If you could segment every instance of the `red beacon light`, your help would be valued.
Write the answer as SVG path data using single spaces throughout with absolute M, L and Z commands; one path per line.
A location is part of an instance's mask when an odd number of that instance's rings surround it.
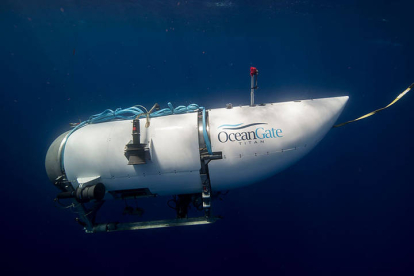
M 258 75 L 258 71 L 257 68 L 253 67 L 250 67 L 250 76 L 253 77 L 254 75 Z

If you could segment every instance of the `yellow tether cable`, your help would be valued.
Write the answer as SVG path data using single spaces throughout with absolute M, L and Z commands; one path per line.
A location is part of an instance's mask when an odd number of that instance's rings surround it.
M 356 119 L 352 120 L 339 124 L 333 126 L 333 128 L 335 128 L 340 127 L 353 122 L 366 118 L 375 114 L 389 107 L 395 103 L 400 99 L 414 87 L 414 83 L 412 83 L 409 87 L 395 98 L 391 103 L 384 107 L 371 112 Z

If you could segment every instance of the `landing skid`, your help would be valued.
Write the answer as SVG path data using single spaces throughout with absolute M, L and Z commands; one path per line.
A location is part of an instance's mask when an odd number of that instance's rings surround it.
M 132 230 L 139 230 L 160 228 L 181 226 L 200 225 L 213 223 L 221 217 L 213 217 L 209 218 L 203 217 L 195 217 L 193 218 L 186 218 L 166 220 L 146 221 L 142 222 L 122 223 L 107 223 L 97 224 L 93 226 L 92 230 L 85 229 L 86 233 L 111 232 L 119 231 Z

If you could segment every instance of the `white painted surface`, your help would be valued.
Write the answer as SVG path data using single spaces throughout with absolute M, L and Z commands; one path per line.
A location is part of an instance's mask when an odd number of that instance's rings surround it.
M 69 181 L 73 181 L 78 178 L 82 178 L 100 175 L 103 183 L 109 191 L 126 189 L 149 188 L 152 193 L 165 194 L 165 193 L 194 192 L 201 190 L 201 182 L 199 174 L 200 164 L 200 158 L 198 140 L 197 113 L 190 113 L 186 114 L 174 115 L 150 119 L 151 124 L 149 128 L 145 128 L 145 119 L 140 119 L 141 143 L 148 143 L 149 151 L 147 164 L 141 165 L 128 165 L 128 161 L 124 154 L 125 145 L 132 139 L 132 120 L 118 121 L 89 125 L 74 132 L 69 138 L 65 150 L 64 161 L 66 173 Z
M 212 188 L 216 191 L 230 189 L 254 183 L 279 172 L 296 162 L 312 149 L 325 135 L 335 122 L 346 104 L 348 96 L 295 102 L 276 103 L 253 107 L 246 106 L 229 109 L 214 109 L 209 111 L 209 129 L 213 152 L 221 151 L 224 158 L 220 160 L 214 160 L 209 163 L 209 169 Z M 145 119 L 140 119 L 141 143 L 148 144 L 149 150 L 147 165 L 128 165 L 128 161 L 124 154 L 125 145 L 132 139 L 132 121 L 118 121 L 89 125 L 76 131 L 69 137 L 64 154 L 64 163 L 68 180 L 77 183 L 75 179 L 99 176 L 108 191 L 129 189 L 148 188 L 153 193 L 161 195 L 191 193 L 201 192 L 200 167 L 200 159 L 198 139 L 198 123 L 197 112 L 149 119 L 151 123 L 150 128 L 145 128 Z M 224 142 L 225 134 L 221 134 L 222 143 L 218 140 L 218 134 L 225 131 L 231 140 Z M 230 129 L 222 125 L 239 125 L 240 130 Z M 246 136 L 243 132 L 250 133 L 250 139 Z M 259 124 L 246 127 L 250 124 Z
M 278 103 L 252 107 L 246 106 L 229 109 L 214 109 L 209 112 L 210 134 L 213 151 L 222 151 L 223 159 L 210 162 L 209 168 L 212 190 L 230 189 L 254 183 L 277 173 L 296 162 L 312 149 L 326 134 L 333 125 L 342 111 L 349 97 L 336 97 L 320 99 Z M 222 125 L 240 125 L 239 128 L 253 123 L 264 123 L 237 130 L 225 129 L 230 128 Z M 236 137 L 237 133 L 250 132 L 250 138 L 254 138 L 253 131 L 257 139 L 243 140 L 246 136 L 241 135 Z M 240 141 L 225 141 L 226 135 L 221 132 L 226 132 L 232 140 L 240 139 Z M 269 138 L 261 139 L 265 133 Z M 220 133 L 222 142 L 217 138 Z

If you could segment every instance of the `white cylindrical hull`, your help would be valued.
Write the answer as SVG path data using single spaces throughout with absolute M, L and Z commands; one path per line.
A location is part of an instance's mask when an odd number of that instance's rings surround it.
M 146 165 L 129 165 L 124 153 L 125 146 L 132 138 L 132 121 L 127 120 L 87 125 L 74 132 L 68 139 L 65 149 L 63 162 L 67 178 L 76 189 L 78 179 L 94 177 L 99 177 L 108 191 L 113 191 L 148 188 L 151 193 L 161 195 L 195 193 L 200 193 L 202 189 L 200 174 L 200 137 L 198 112 L 150 118 L 151 126 L 145 129 L 145 119 L 140 119 L 140 142 L 147 145 Z M 209 161 L 208 168 L 211 186 L 214 191 L 232 189 L 257 182 L 281 171 L 300 159 L 314 147 L 326 134 L 335 122 L 342 111 L 348 97 L 330 98 L 269 104 L 252 107 L 248 106 L 208 110 L 208 128 L 212 152 L 222 152 L 223 159 Z

